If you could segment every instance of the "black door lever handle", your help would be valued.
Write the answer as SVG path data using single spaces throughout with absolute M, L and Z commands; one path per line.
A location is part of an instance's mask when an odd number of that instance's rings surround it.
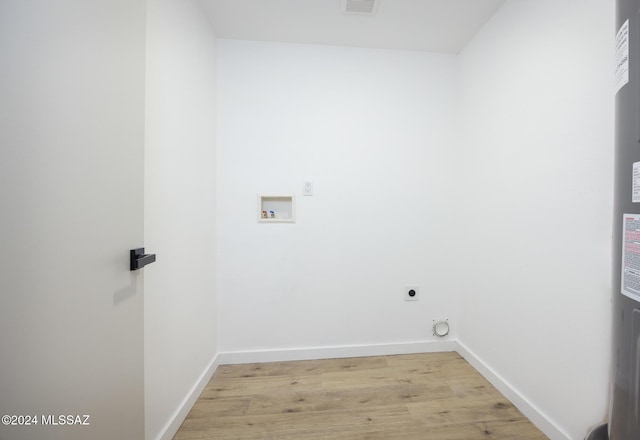
M 130 270 L 133 271 L 140 269 L 147 265 L 156 261 L 156 254 L 144 254 L 144 248 L 138 248 L 130 250 Z

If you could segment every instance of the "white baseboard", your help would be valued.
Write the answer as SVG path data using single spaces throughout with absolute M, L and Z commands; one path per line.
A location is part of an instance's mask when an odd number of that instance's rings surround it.
M 219 360 L 220 356 L 216 355 L 205 369 L 176 410 L 162 430 L 156 440 L 171 440 L 175 435 L 202 392 L 220 364 Z
M 255 351 L 231 352 L 218 353 L 199 378 L 163 429 L 156 440 L 171 440 L 188 414 L 219 365 L 321 359 L 390 355 L 420 353 L 456 351 L 521 411 L 536 426 L 552 440 L 571 440 L 570 436 L 554 423 L 547 415 L 534 405 L 516 389 L 463 344 L 455 340 L 404 343 L 356 346 L 344 346 Z
M 516 389 L 496 372 L 474 353 L 463 344 L 456 340 L 456 351 L 466 360 L 525 415 L 533 424 L 552 440 L 571 440 L 571 437 L 553 422 L 547 415 L 534 405 Z
M 323 359 L 354 357 L 375 356 L 403 354 L 433 352 L 455 351 L 456 345 L 454 340 L 445 340 L 441 341 L 431 341 L 375 345 L 322 347 L 276 350 L 249 351 L 239 352 L 225 352 L 219 354 L 220 364 L 242 364 L 247 363 L 270 362 Z

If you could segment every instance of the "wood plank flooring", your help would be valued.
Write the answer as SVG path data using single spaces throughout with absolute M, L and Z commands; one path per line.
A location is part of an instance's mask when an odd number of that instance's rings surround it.
M 422 354 L 220 366 L 183 423 L 173 440 L 301 440 L 328 439 L 351 440 L 378 439 L 427 440 L 508 440 L 542 440 L 548 438 L 537 429 L 504 397 L 457 353 L 428 353 Z

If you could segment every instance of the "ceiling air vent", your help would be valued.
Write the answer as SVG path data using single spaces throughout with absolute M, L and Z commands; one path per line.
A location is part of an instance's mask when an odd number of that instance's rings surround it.
M 359 14 L 370 15 L 374 15 L 377 9 L 377 5 L 380 0 L 343 0 L 342 4 L 342 8 L 343 12 L 351 14 Z

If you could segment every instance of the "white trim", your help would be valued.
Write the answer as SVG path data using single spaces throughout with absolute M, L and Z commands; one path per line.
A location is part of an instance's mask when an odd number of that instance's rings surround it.
M 220 356 L 216 355 L 205 369 L 181 403 L 160 432 L 156 440 L 171 440 L 175 435 L 202 392 L 220 364 Z
M 570 436 L 565 432 L 547 415 L 529 400 L 466 346 L 457 340 L 432 341 L 374 345 L 342 346 L 252 351 L 218 353 L 198 379 L 190 391 L 169 420 L 156 440 L 171 440 L 195 403 L 219 365 L 304 360 L 390 355 L 420 353 L 456 351 L 510 401 L 537 427 L 552 440 L 571 440 Z
M 514 387 L 460 341 L 455 341 L 456 345 L 456 351 L 510 401 L 539 429 L 552 440 L 571 440 L 571 437 L 565 432 L 547 415 L 523 395 Z
M 353 346 L 342 346 L 306 348 L 274 350 L 231 352 L 219 353 L 219 364 L 238 364 L 268 362 L 324 359 L 354 357 L 375 356 L 403 354 L 435 352 L 455 351 L 455 341 L 451 340 L 443 341 L 430 341 L 406 343 Z

